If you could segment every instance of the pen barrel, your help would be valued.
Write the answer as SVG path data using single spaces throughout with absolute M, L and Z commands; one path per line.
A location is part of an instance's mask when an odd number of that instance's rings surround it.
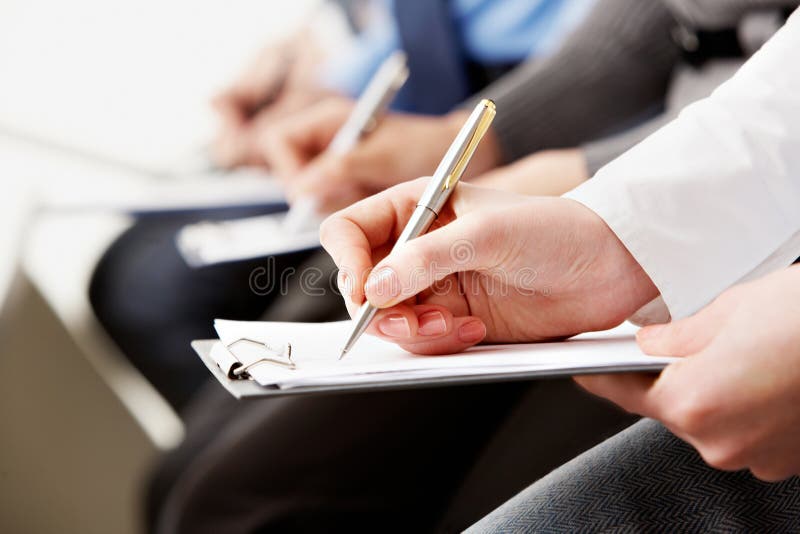
M 426 206 L 422 205 L 418 205 L 413 213 L 411 218 L 396 242 L 393 249 L 427 232 L 437 217 L 437 213 Z
M 360 138 L 373 128 L 377 123 L 381 114 L 387 110 L 397 93 L 407 80 L 409 73 L 406 56 L 403 52 L 397 51 L 384 61 L 365 89 L 348 118 L 337 133 L 327 149 L 333 153 L 345 153 L 349 151 L 356 145 Z
M 465 171 L 481 140 L 491 124 L 496 112 L 494 103 L 489 100 L 483 100 L 475 108 L 446 153 L 442 161 L 434 173 L 418 204 L 431 210 L 437 215 L 446 203 Z
M 483 100 L 476 107 L 450 147 L 417 205 L 415 210 L 395 244 L 395 248 L 427 232 L 454 190 L 457 183 L 463 174 L 481 139 L 488 129 L 495 115 L 495 104 L 489 100 Z M 340 359 L 349 351 L 357 340 L 366 331 L 377 310 L 366 301 L 360 309 L 355 319 L 355 327 L 342 352 Z
M 340 359 L 353 347 L 355 343 L 364 333 L 366 331 L 374 317 L 378 313 L 378 308 L 373 307 L 367 300 L 361 306 L 354 319 L 355 326 L 343 349 Z

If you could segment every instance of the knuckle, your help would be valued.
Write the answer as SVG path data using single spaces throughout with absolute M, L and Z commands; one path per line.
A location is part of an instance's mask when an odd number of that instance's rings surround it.
M 788 478 L 795 474 L 792 470 L 781 466 L 772 466 L 766 465 L 764 466 L 752 466 L 750 470 L 753 476 L 764 482 L 778 482 Z
M 716 469 L 731 471 L 741 469 L 743 466 L 742 460 L 743 452 L 740 447 L 734 442 L 723 442 L 712 446 L 700 446 L 699 451 L 704 461 L 710 466 Z
M 704 461 L 711 467 L 715 469 L 729 471 L 737 469 L 730 457 L 722 453 L 714 451 L 715 452 L 701 452 L 701 455 Z
M 669 422 L 690 435 L 697 435 L 708 426 L 708 421 L 713 417 L 717 410 L 714 402 L 705 395 L 701 393 L 688 393 L 673 402 L 668 404 L 665 410 L 665 417 Z

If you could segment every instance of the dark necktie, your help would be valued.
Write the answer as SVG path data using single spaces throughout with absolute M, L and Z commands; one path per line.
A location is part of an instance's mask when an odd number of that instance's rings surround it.
M 398 100 L 404 108 L 425 114 L 444 114 L 470 96 L 468 80 L 458 32 L 455 27 L 449 0 L 394 0 L 394 10 L 401 46 L 407 55 L 410 74 L 408 81 L 398 96 Z

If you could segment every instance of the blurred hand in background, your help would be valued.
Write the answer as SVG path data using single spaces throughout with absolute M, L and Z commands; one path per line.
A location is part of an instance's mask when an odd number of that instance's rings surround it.
M 322 213 L 330 213 L 396 184 L 425 175 L 432 174 L 469 115 L 469 111 L 460 110 L 438 117 L 399 113 L 390 113 L 382 118 L 376 128 L 351 150 L 343 154 L 325 151 L 354 106 L 354 101 L 332 96 L 292 116 L 275 127 L 265 131 L 260 141 L 264 159 L 284 183 L 290 202 L 302 196 L 315 197 Z M 499 147 L 490 131 L 484 139 L 470 164 L 468 175 L 475 176 L 497 165 L 499 161 Z
M 322 213 L 330 213 L 401 182 L 432 174 L 468 116 L 468 111 L 458 110 L 440 117 L 395 113 L 387 114 L 375 129 L 357 146 L 346 153 L 332 153 L 326 149 L 353 109 L 354 101 L 345 98 L 328 97 L 306 109 L 285 118 L 271 128 L 262 130 L 258 141 L 263 159 L 284 183 L 290 202 L 302 196 L 311 196 L 316 199 Z M 507 166 L 495 167 L 501 162 L 500 148 L 490 129 L 473 158 L 465 178 L 479 185 L 528 195 L 559 196 L 590 178 L 583 153 L 579 148 L 544 150 Z
M 259 134 L 281 118 L 304 107 L 330 93 L 319 84 L 316 70 L 324 58 L 324 54 L 311 33 L 305 29 L 276 44 L 272 44 L 263 49 L 251 63 L 231 85 L 214 98 L 213 105 L 220 117 L 220 129 L 213 145 L 213 157 L 218 165 L 225 167 L 233 167 L 241 165 L 262 165 L 266 164 L 256 143 Z

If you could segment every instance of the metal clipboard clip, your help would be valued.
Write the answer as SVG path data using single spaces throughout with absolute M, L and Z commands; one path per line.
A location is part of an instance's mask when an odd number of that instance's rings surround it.
M 267 343 L 247 338 L 240 338 L 227 345 L 228 352 L 237 360 L 230 367 L 227 374 L 230 379 L 251 379 L 249 372 L 255 366 L 267 363 L 280 366 L 292 370 L 296 370 L 296 365 L 292 358 L 292 349 L 291 344 L 287 342 L 284 346 L 279 347 L 275 347 Z M 235 345 L 246 343 L 257 346 L 265 351 L 265 355 L 255 361 L 245 364 L 243 364 L 236 355 L 233 349 Z

